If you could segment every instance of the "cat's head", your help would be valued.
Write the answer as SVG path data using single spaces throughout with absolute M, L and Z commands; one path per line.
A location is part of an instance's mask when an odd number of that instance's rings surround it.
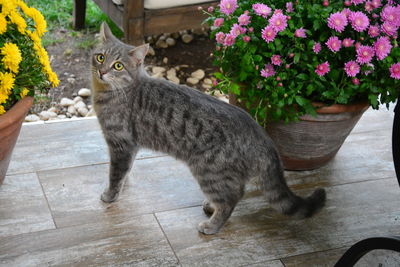
M 144 60 L 149 48 L 148 44 L 136 47 L 123 43 L 114 36 L 106 23 L 102 23 L 100 31 L 100 44 L 95 49 L 92 54 L 92 73 L 93 79 L 96 79 L 100 83 L 107 86 L 112 89 L 123 88 L 135 82 L 139 72 L 143 71 L 143 66 Z

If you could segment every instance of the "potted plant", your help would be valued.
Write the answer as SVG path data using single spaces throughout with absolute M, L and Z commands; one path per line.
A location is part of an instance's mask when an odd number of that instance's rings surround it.
M 209 16 L 207 20 L 211 27 L 211 37 L 216 39 L 215 64 L 222 70 L 214 75 L 219 81 L 216 88 L 230 94 L 230 102 L 246 109 L 267 131 L 275 142 L 287 169 L 312 169 L 323 165 L 334 156 L 362 114 L 370 104 L 375 110 L 382 104 L 388 104 L 395 101 L 399 93 L 400 65 L 400 48 L 398 48 L 398 29 L 400 25 L 400 6 L 393 1 L 377 0 L 348 0 L 344 1 L 310 0 L 291 2 L 283 0 L 242 0 L 221 0 L 218 8 L 205 11 Z
M 48 55 L 46 51 L 42 46 L 41 39 L 46 30 L 46 22 L 41 13 L 37 10 L 28 6 L 21 0 L 0 0 L 0 115 L 0 186 L 5 176 L 11 156 L 12 151 L 17 139 L 23 121 L 32 104 L 35 93 L 43 93 L 47 91 L 50 86 L 57 86 L 59 82 L 57 76 L 51 69 Z

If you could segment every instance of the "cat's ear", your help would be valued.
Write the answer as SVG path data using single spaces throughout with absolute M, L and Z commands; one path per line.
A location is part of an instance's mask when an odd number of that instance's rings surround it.
M 105 43 L 107 41 L 116 41 L 117 39 L 112 33 L 107 23 L 106 22 L 102 22 L 100 29 L 100 38 L 101 42 Z
M 143 63 L 146 55 L 147 55 L 149 48 L 149 44 L 146 44 L 136 47 L 129 51 L 129 55 L 135 64 L 139 65 Z

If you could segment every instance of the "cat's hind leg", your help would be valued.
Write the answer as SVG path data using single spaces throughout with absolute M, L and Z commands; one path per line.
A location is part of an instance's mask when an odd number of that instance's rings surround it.
M 229 218 L 239 200 L 242 198 L 244 191 L 244 184 L 241 179 L 223 176 L 208 175 L 198 179 L 199 183 L 202 190 L 207 197 L 207 200 L 203 204 L 203 209 L 206 213 L 213 211 L 212 215 L 209 220 L 200 223 L 197 228 L 199 232 L 206 234 L 213 234 L 217 233 Z
M 101 200 L 107 203 L 117 200 L 120 193 L 124 184 L 125 180 L 127 174 L 131 168 L 133 162 L 133 158 L 135 157 L 139 147 L 133 146 L 128 146 L 121 149 L 121 147 L 114 147 L 110 146 L 110 160 L 109 181 L 109 185 L 104 191 L 101 196 Z

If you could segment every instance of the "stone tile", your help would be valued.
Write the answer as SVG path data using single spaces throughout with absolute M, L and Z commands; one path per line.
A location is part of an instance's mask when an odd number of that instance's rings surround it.
M 35 125 L 25 124 L 23 126 L 15 148 L 13 154 L 8 171 L 8 175 L 12 174 L 32 172 L 43 170 L 48 170 L 109 162 L 108 150 L 101 132 L 97 119 L 80 120 Z M 143 158 L 159 156 L 162 154 L 146 150 L 141 150 L 138 155 L 138 158 Z
M 46 200 L 36 174 L 32 173 L 26 174 L 6 176 L 4 183 L 0 188 L 0 241 L 5 237 L 9 236 L 55 228 Z
M 357 241 L 370 236 L 381 235 L 399 234 L 400 224 L 400 192 L 396 181 L 389 179 L 383 179 L 335 186 L 327 188 L 328 203 L 321 212 L 312 218 L 302 220 L 298 220 L 280 215 L 269 208 L 265 200 L 257 191 L 249 192 L 240 203 L 230 219 L 221 232 L 213 236 L 207 236 L 197 233 L 196 226 L 199 222 L 207 218 L 203 213 L 201 207 L 196 207 L 156 213 L 158 219 L 172 246 L 183 266 L 199 266 L 203 265 L 224 266 L 228 261 L 233 266 L 238 266 L 318 251 L 338 248 L 350 245 Z M 303 196 L 312 189 L 308 188 L 299 192 Z
M 385 130 L 380 130 L 373 132 L 351 134 L 341 148 L 334 159 L 325 166 L 315 170 L 307 171 L 289 171 L 285 172 L 288 183 L 296 188 L 300 188 L 304 185 L 308 187 L 311 183 L 315 186 L 326 186 L 370 180 L 383 179 L 390 178 L 396 180 L 391 150 L 391 133 L 387 134 Z
M 4 238 L 0 244 L 0 266 L 7 266 L 101 266 L 178 266 L 178 262 L 153 215 L 149 214 L 130 218 L 115 217 L 111 216 L 104 220 L 100 221 L 95 220 L 89 224 L 27 234 Z
M 300 255 L 282 259 L 282 261 L 286 267 L 296 267 L 300 266 L 315 267 L 329 267 L 334 266 L 347 250 L 350 247 L 345 247 L 347 248 L 343 248 Z M 389 267 L 396 266 L 400 266 L 400 253 L 394 251 L 388 250 L 373 250 L 365 255 L 354 265 L 355 267 L 376 266 Z
M 379 110 L 375 110 L 370 108 L 364 113 L 359 121 L 354 128 L 352 132 L 355 133 L 365 132 L 377 130 L 382 129 L 389 129 L 391 132 L 393 121 L 394 115 L 393 111 L 394 109 L 394 105 L 391 105 L 388 110 L 385 106 L 380 106 Z
M 286 267 L 297 267 L 301 266 L 314 267 L 330 267 L 334 266 L 341 257 L 346 251 L 348 247 L 342 248 L 330 250 L 311 253 L 299 255 L 282 259 L 282 261 Z
M 192 206 L 201 204 L 203 196 L 189 170 L 184 164 L 170 157 L 160 157 L 150 159 L 136 160 L 119 200 L 111 204 L 105 204 L 100 199 L 100 195 L 108 182 L 108 164 L 96 165 L 40 172 L 38 174 L 57 225 L 61 227 L 89 222 L 95 219 L 99 219 L 115 214 L 126 214 L 135 215 Z
M 285 267 L 280 260 L 272 260 L 274 261 L 269 261 L 258 263 L 248 265 L 244 265 L 242 266 L 251 267 Z

